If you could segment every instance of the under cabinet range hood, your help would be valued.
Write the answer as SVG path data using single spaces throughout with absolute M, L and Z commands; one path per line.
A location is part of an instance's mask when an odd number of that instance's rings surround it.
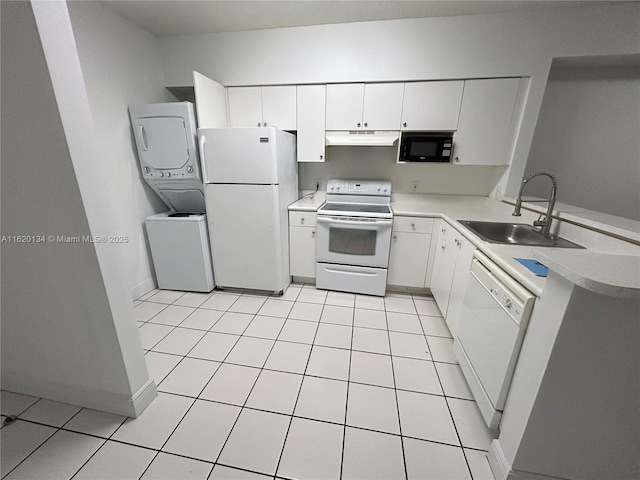
M 397 146 L 400 135 L 399 131 L 326 131 L 326 146 Z

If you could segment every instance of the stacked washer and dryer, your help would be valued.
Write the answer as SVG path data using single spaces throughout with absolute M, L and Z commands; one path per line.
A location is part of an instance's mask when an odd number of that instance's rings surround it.
M 207 224 L 202 172 L 199 159 L 194 104 L 187 102 L 176 102 L 131 106 L 129 110 L 143 178 L 170 210 L 147 218 L 145 224 L 159 289 L 208 292 L 215 288 Z

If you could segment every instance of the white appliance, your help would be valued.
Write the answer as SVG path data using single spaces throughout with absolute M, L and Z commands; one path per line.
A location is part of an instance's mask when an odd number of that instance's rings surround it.
M 489 428 L 495 429 L 499 424 L 522 342 L 535 300 L 535 296 L 511 278 L 485 255 L 476 250 L 472 263 L 461 315 L 454 344 L 454 352 L 483 417 Z
M 199 129 L 198 134 L 204 173 L 206 207 L 210 235 L 212 256 L 218 287 L 224 287 L 268 291 L 282 293 L 290 283 L 289 264 L 288 206 L 298 199 L 298 185 L 295 136 L 271 127 L 259 128 L 237 128 Z
M 159 289 L 204 292 L 210 292 L 215 287 L 207 228 L 207 218 L 205 214 L 199 213 L 187 213 L 166 212 L 146 217 L 145 223 Z
M 327 184 L 327 200 L 317 211 L 316 270 L 316 288 L 383 296 L 385 293 L 393 217 L 390 207 L 391 183 L 387 181 L 359 181 L 330 179 Z
M 129 111 L 141 169 L 145 180 L 171 210 L 179 212 L 205 212 L 204 191 L 197 145 L 196 122 L 194 104 L 187 102 L 175 102 L 130 106 Z

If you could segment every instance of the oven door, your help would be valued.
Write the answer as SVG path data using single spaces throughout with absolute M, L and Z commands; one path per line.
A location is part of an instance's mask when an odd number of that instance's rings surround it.
M 336 264 L 386 268 L 388 264 L 392 225 L 392 219 L 381 219 L 354 217 L 330 216 L 317 215 L 317 235 L 316 246 L 317 261 Z

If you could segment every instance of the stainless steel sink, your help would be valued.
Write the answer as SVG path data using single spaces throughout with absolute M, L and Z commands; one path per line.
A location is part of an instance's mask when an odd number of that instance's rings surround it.
M 466 221 L 460 220 L 460 223 L 468 228 L 484 240 L 491 243 L 516 245 L 537 246 L 564 248 L 576 248 L 581 249 L 586 248 L 557 236 L 546 236 L 542 234 L 532 226 L 527 224 L 474 221 Z

